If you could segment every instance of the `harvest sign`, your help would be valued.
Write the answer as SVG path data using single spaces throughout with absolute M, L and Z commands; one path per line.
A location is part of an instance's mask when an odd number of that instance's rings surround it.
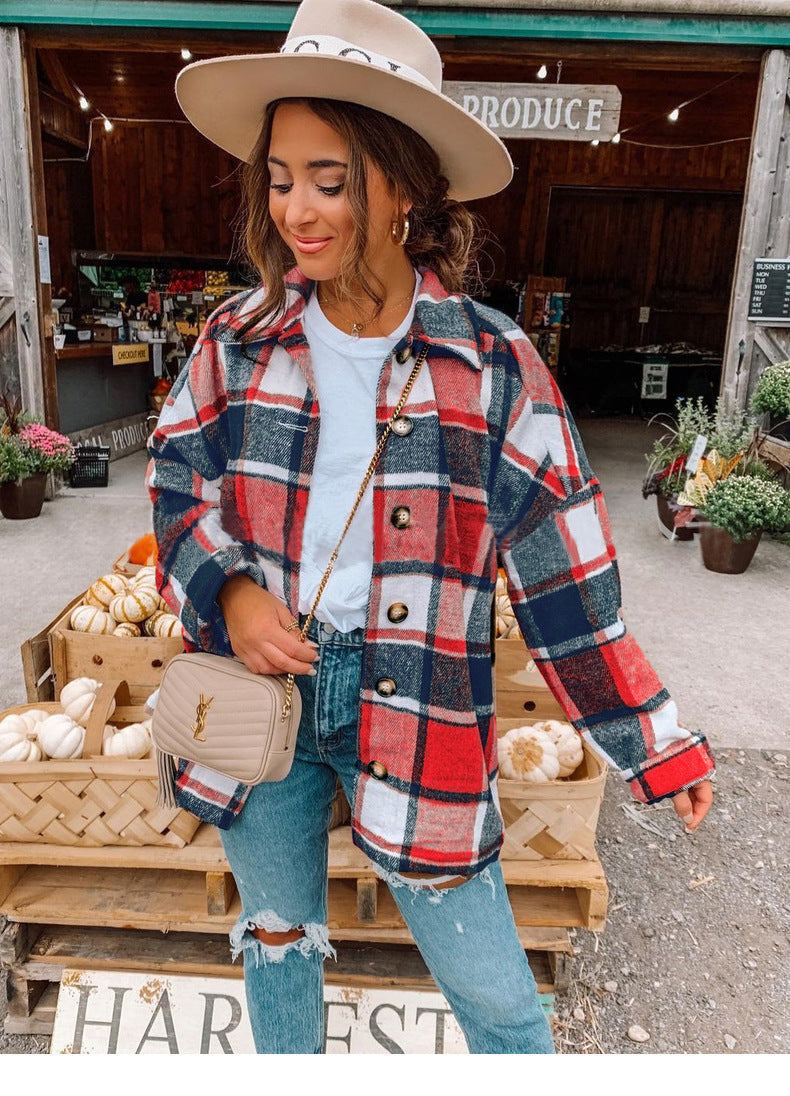
M 442 87 L 443 92 L 502 138 L 517 138 L 589 141 L 596 139 L 607 142 L 618 132 L 622 97 L 619 89 L 614 86 L 479 83 L 445 82 Z

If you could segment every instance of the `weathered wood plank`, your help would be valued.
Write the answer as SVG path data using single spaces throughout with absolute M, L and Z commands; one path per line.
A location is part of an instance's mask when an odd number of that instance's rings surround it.
M 790 115 L 787 98 L 790 75 L 790 52 L 772 49 L 765 55 L 753 131 L 751 157 L 747 180 L 725 346 L 722 394 L 728 407 L 745 407 L 751 389 L 756 325 L 747 320 L 754 259 L 762 257 L 783 256 L 784 252 L 770 250 L 787 236 L 787 229 L 782 227 L 788 203 L 788 167 L 783 149 L 790 136 Z

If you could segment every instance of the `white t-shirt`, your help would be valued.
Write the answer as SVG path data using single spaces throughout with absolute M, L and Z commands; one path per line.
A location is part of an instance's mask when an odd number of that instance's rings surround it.
M 330 557 L 338 541 L 375 448 L 376 395 L 381 371 L 395 344 L 410 330 L 421 279 L 417 274 L 414 296 L 407 316 L 395 331 L 385 337 L 354 337 L 333 326 L 323 313 L 314 292 L 306 305 L 302 324 L 310 348 L 320 410 L 320 433 L 305 519 L 300 577 L 300 612 L 308 614 Z M 345 633 L 366 623 L 373 558 L 372 480 L 367 487 L 341 548 L 315 616 Z

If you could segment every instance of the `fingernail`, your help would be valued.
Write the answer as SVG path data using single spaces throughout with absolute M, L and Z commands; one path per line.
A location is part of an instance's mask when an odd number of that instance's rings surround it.
M 318 670 L 314 667 L 310 667 L 307 672 L 308 677 L 309 676 L 317 676 Z
M 687 825 L 686 827 L 685 825 L 685 833 L 691 835 L 694 833 L 694 830 L 692 829 Z
M 690 813 L 682 817 L 682 821 L 688 825 L 693 822 L 694 818 L 693 813 Z

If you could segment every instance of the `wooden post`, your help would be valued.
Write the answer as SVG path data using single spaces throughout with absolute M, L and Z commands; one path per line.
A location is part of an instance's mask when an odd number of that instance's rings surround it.
M 0 26 L 0 102 L 4 103 L 0 115 L 0 266 L 3 270 L 3 285 L 14 308 L 20 394 L 25 411 L 57 423 L 57 401 L 52 405 L 52 393 L 47 407 L 43 374 L 43 349 L 44 315 L 50 315 L 51 294 L 49 286 L 40 287 L 37 235 L 47 233 L 43 206 L 43 171 L 37 113 L 32 115 L 30 101 L 31 83 L 23 33 L 17 26 Z M 33 97 L 37 106 L 37 90 L 33 68 Z M 39 177 L 34 184 L 34 163 Z
M 722 394 L 727 408 L 744 407 L 757 378 L 766 364 L 790 357 L 790 332 L 781 328 L 765 328 L 747 320 L 754 259 L 765 257 L 788 257 L 790 245 L 790 157 L 787 152 L 790 139 L 790 105 L 788 99 L 790 76 L 790 53 L 777 49 L 766 53 L 763 60 L 758 104 L 754 123 L 750 165 L 747 179 L 736 266 L 733 283 L 722 379 Z

